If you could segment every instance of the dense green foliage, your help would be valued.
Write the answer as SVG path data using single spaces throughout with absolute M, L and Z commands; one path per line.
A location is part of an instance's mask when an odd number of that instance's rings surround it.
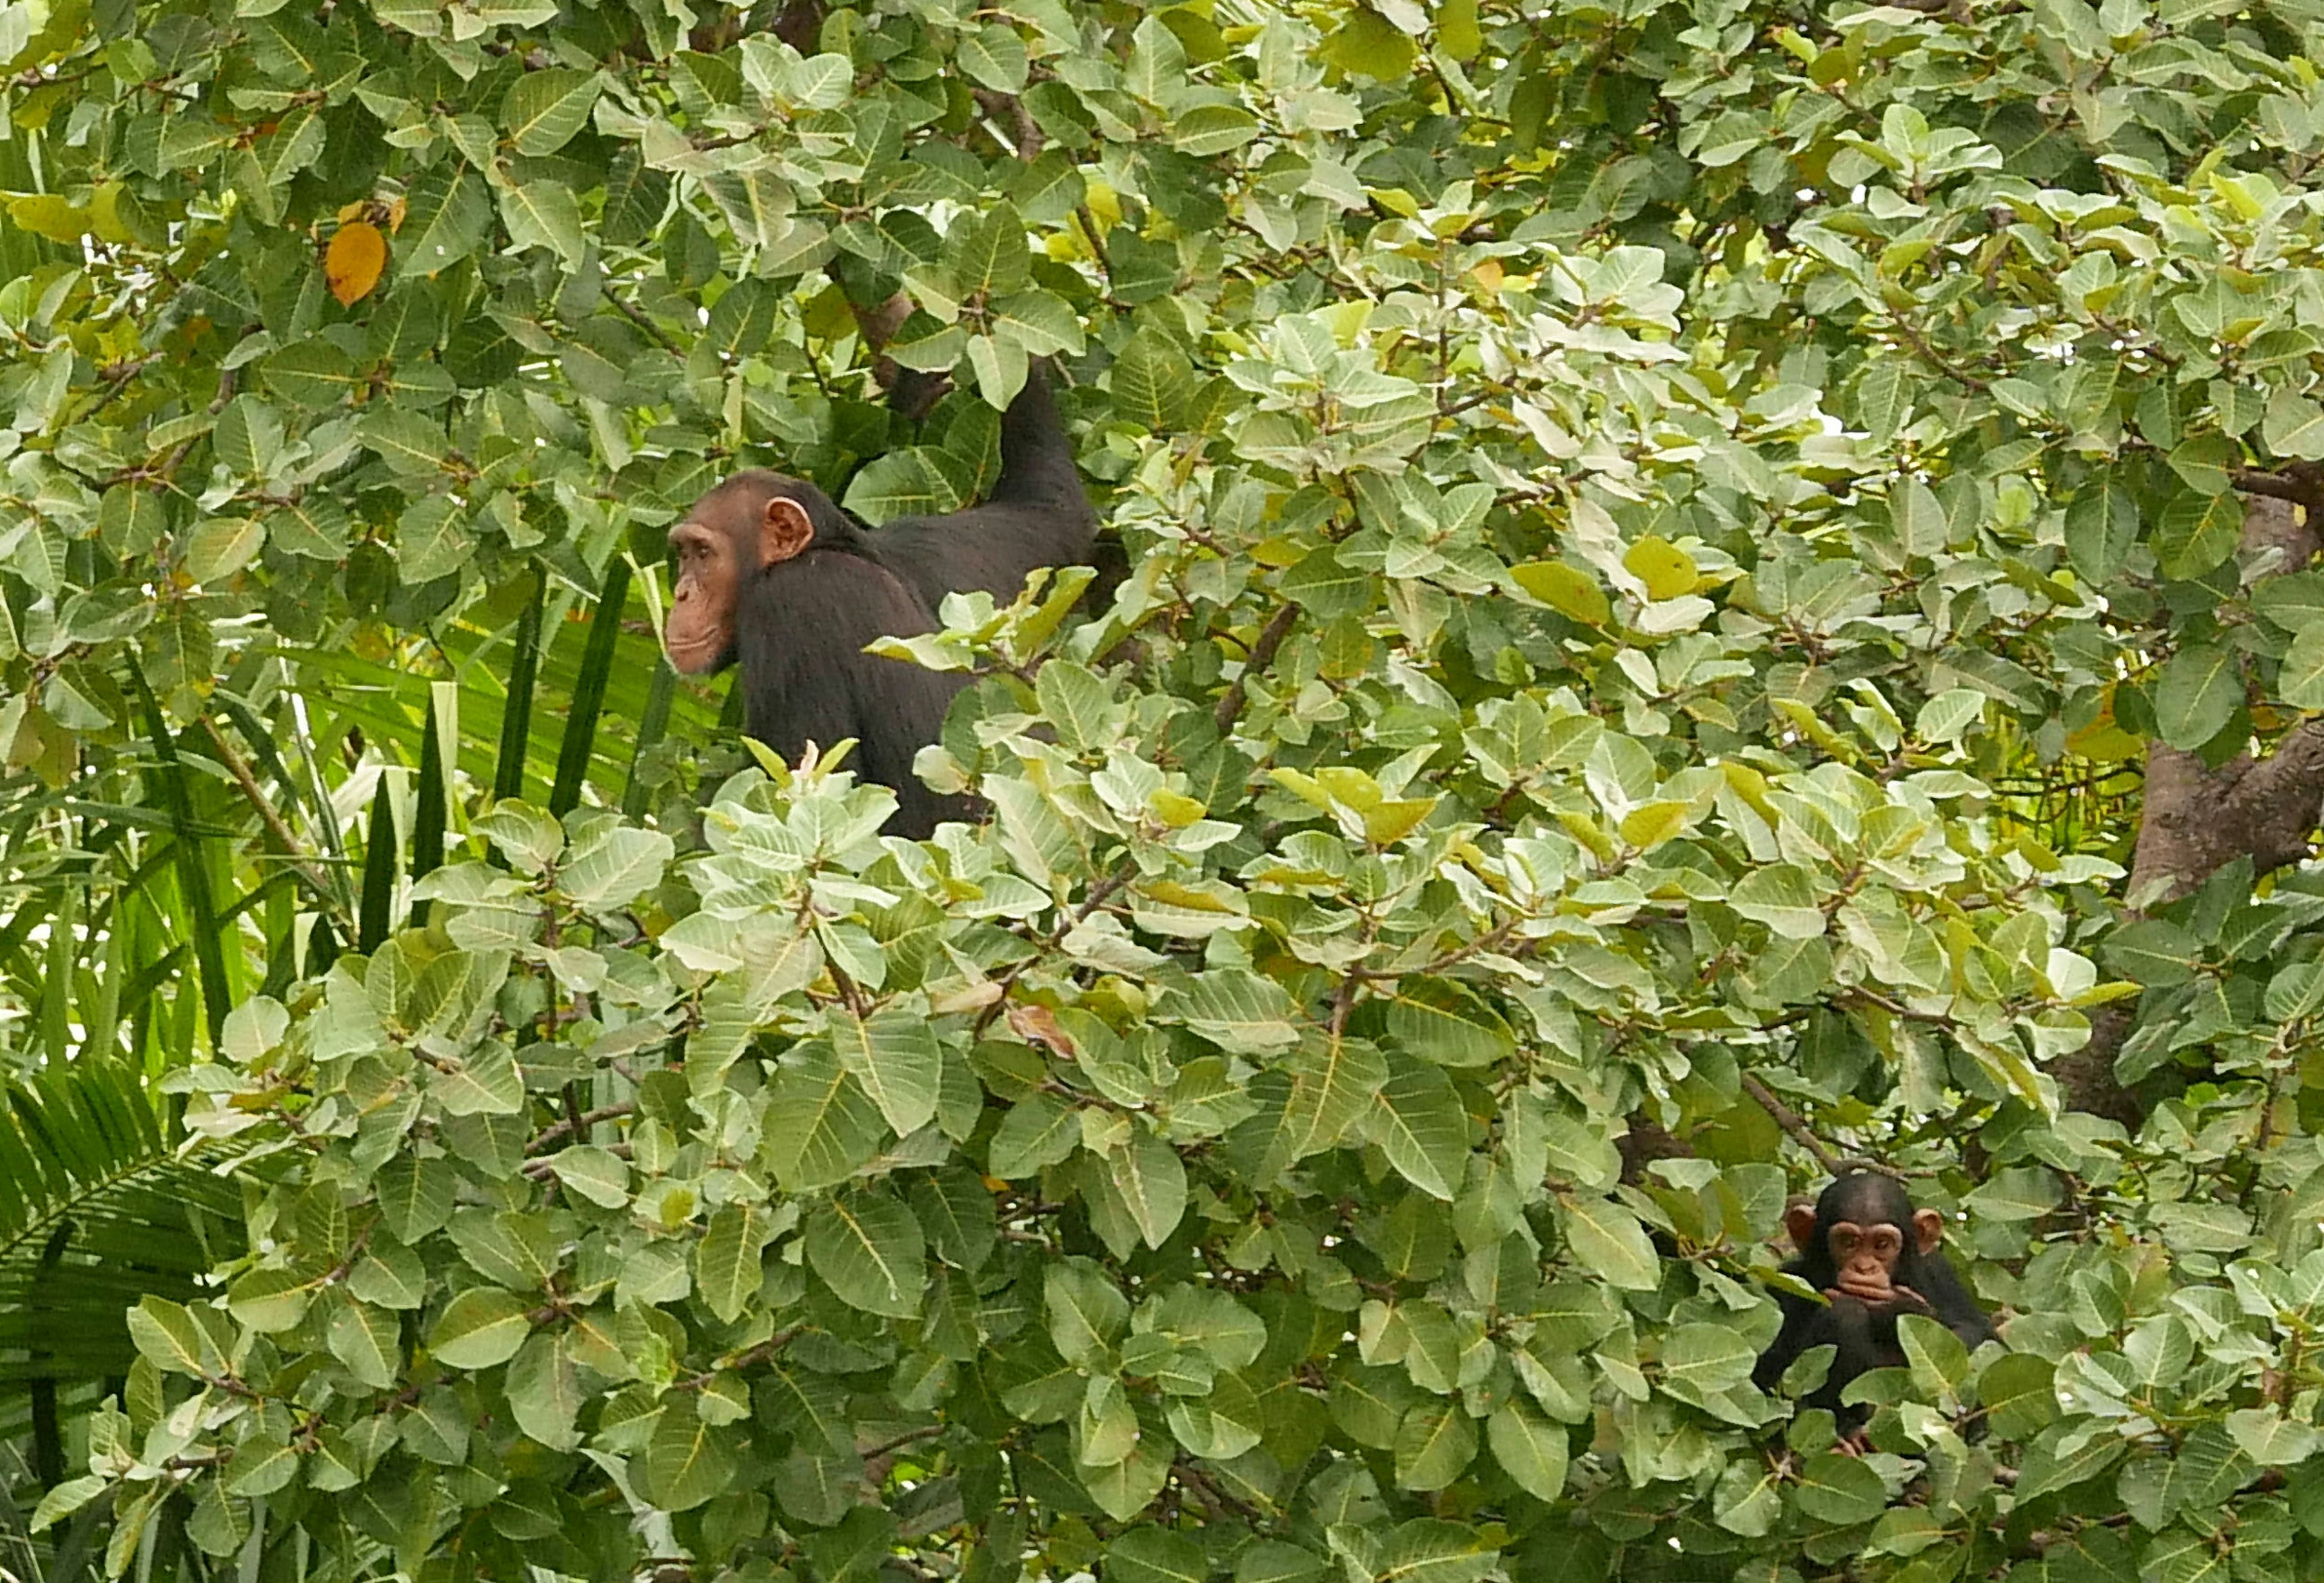
M 0 1330 L 51 1477 L 35 1560 L 180 1577 L 733 1578 L 1470 1583 L 1490 1578 L 2286 1582 L 2324 1571 L 2322 881 L 2301 869 L 2323 786 L 2324 596 L 2305 507 L 2324 508 L 2324 8 L 2227 3 L 1251 0 L 692 9 L 681 0 L 12 0 L 0 6 L 0 746 L 7 767 L 0 1040 L 25 1089 L 0 1137 L 0 1277 L 81 1316 L 142 1288 L 126 1340 Z M 707 482 L 744 463 L 813 475 L 872 520 L 973 498 L 1028 357 L 1056 355 L 1083 465 L 1130 569 L 1101 600 L 1074 570 L 901 649 L 980 675 L 921 769 L 995 810 L 924 845 L 877 838 L 888 797 L 836 765 L 755 766 L 656 655 L 660 531 Z M 1751 1387 L 1784 1199 L 1855 1153 L 1907 1170 L 2008 1340 L 1978 1355 L 1908 1321 L 1909 1368 L 1869 1376 L 1874 1452 Z M 873 345 L 957 387 L 918 428 L 882 405 Z M 197 1285 L 184 1247 L 222 1204 L 244 1210 Z M 70 1074 L 88 1119 L 52 1138 L 42 1104 Z

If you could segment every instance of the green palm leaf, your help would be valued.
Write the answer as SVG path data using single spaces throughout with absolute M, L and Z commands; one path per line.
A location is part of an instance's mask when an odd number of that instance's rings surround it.
M 0 1089 L 0 1435 L 54 1422 L 54 1400 L 123 1376 L 134 1358 L 124 1311 L 149 1292 L 185 1299 L 217 1260 L 237 1251 L 241 1238 L 239 1189 L 212 1169 L 228 1152 L 207 1144 L 185 1151 L 171 1105 L 157 1100 L 142 1072 L 119 1061 L 84 1060 Z

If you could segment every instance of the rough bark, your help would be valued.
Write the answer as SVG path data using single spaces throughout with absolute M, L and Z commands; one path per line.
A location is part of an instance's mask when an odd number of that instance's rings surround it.
M 2308 857 L 2324 800 L 2324 720 L 2305 722 L 2286 734 L 2264 759 L 2244 754 L 2213 770 L 2193 754 L 2154 741 L 2146 753 L 2140 828 L 2126 893 L 2132 917 L 2184 897 L 2220 868 L 2248 855 L 2257 875 Z M 2135 1130 L 2144 1120 L 2144 1105 L 2115 1079 L 2114 1060 L 2135 1025 L 2135 1001 L 2105 1007 L 2093 1016 L 2090 1044 L 2052 1067 L 2070 1108 L 2107 1116 Z M 2276 492 L 2252 492 L 2246 501 L 2242 536 L 2247 579 L 2299 569 L 2310 563 L 2323 542 L 2301 505 Z

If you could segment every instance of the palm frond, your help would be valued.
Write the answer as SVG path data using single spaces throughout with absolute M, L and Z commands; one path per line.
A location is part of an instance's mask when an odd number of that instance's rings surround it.
M 172 1108 L 152 1092 L 143 1072 L 123 1061 L 87 1058 L 0 1089 L 0 1435 L 30 1420 L 40 1390 L 118 1379 L 134 1359 L 124 1311 L 147 1292 L 184 1299 L 213 1264 L 238 1250 L 241 1235 L 239 1187 L 213 1171 L 226 1153 L 210 1145 L 185 1151 Z

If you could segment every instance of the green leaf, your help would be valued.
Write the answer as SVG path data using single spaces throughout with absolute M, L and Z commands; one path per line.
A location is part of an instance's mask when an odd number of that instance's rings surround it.
M 1732 1328 L 1716 1324 L 1690 1323 L 1675 1327 L 1664 1340 L 1660 1355 L 1665 1377 L 1700 1393 L 1714 1392 L 1740 1385 L 1750 1377 L 1757 1355 Z
M 712 1500 L 727 1487 L 739 1463 L 731 1440 L 714 1426 L 701 1421 L 684 1398 L 672 1398 L 663 1405 L 642 1459 L 641 1491 L 659 1509 L 675 1512 L 690 1510 Z
M 2287 386 L 2278 386 L 2268 401 L 2261 433 L 2269 450 L 2281 458 L 2311 461 L 2324 458 L 2324 406 L 2300 395 Z
M 1803 1466 L 1795 1497 L 1802 1512 L 1818 1521 L 1837 1525 L 1869 1522 L 1886 1506 L 1886 1488 L 1877 1473 L 1861 1459 L 1828 1451 L 1810 1458 Z
M 2090 1433 L 2089 1420 L 2076 1419 L 2053 1424 L 2037 1436 L 2020 1463 L 2019 1499 L 2030 1501 L 2081 1484 L 2102 1474 L 2122 1457 L 2126 1448 L 2119 1437 L 2105 1432 Z
M 236 1496 L 250 1498 L 273 1494 L 289 1486 L 299 1473 L 300 1459 L 298 1452 L 287 1443 L 267 1441 L 254 1438 L 241 1442 L 230 1468 L 226 1488 Z
M 512 86 L 501 103 L 500 124 L 520 152 L 536 156 L 556 153 L 586 125 L 600 92 L 600 80 L 596 74 L 554 67 L 525 73 Z
M 1957 1389 L 1969 1374 L 1969 1350 L 1960 1338 L 1938 1320 L 1923 1315 L 1905 1314 L 1898 1319 L 1898 1336 L 1917 1388 L 1932 1394 Z
M 867 1019 L 837 1021 L 830 1033 L 841 1062 L 899 1137 L 908 1137 L 927 1124 L 936 1115 L 943 1054 L 927 1019 L 900 1009 L 888 1009 Z
M 1660 1284 L 1661 1263 L 1635 1213 L 1609 1200 L 1560 1196 L 1557 1201 L 1559 1224 L 1578 1264 L 1620 1290 L 1651 1291 Z
M 765 1152 L 784 1190 L 796 1193 L 816 1191 L 845 1181 L 873 1152 L 884 1133 L 884 1118 L 842 1066 L 828 1039 L 802 1042 L 785 1055 L 767 1111 Z
M 946 451 L 929 447 L 910 447 L 890 452 L 864 466 L 849 483 L 844 504 L 851 511 L 877 525 L 902 516 L 939 515 L 961 510 L 970 500 L 970 482 L 963 462 Z
M 1386 1563 L 1379 1575 L 1404 1583 L 1478 1583 L 1499 1569 L 1500 1558 L 1481 1538 L 1477 1530 L 1467 1525 L 1430 1518 L 1418 1518 L 1398 1524 L 1388 1539 Z
M 868 1313 L 901 1318 L 917 1317 L 928 1276 L 920 1225 L 902 1201 L 884 1191 L 873 1190 L 834 1198 L 808 1213 L 803 1242 L 807 1264 L 842 1302 Z
M 1023 91 L 1028 78 L 1028 59 L 1026 46 L 1013 27 L 996 20 L 962 36 L 955 51 L 955 59 L 965 75 L 982 87 L 1000 93 L 1014 95 Z
M 1181 1221 L 1187 1203 L 1187 1175 L 1177 1152 L 1157 1134 L 1136 1127 L 1124 1146 L 1108 1157 L 1113 1171 L 1113 1182 L 1148 1248 L 1160 1248 Z
M 417 475 L 440 471 L 449 446 L 446 434 L 438 425 L 412 413 L 389 407 L 367 412 L 357 428 L 364 444 L 398 473 Z
M 1407 1054 L 1448 1068 L 1488 1068 L 1506 1058 L 1516 1048 L 1516 1039 L 1507 1022 L 1467 990 L 1447 980 L 1416 977 L 1401 980 L 1386 1010 L 1388 1035 Z
M 139 1353 L 164 1370 L 199 1376 L 212 1376 L 224 1361 L 189 1311 L 181 1305 L 153 1295 L 147 1295 L 128 1311 L 127 1322 L 131 1337 Z
M 715 1212 L 696 1251 L 696 1290 L 715 1316 L 730 1324 L 740 1318 L 762 1284 L 761 1253 L 775 1233 L 772 1215 L 759 1204 L 729 1204 Z
M 428 1347 L 438 1361 L 450 1367 L 473 1370 L 489 1367 L 512 1357 L 531 1330 L 524 1302 L 514 1294 L 494 1287 L 473 1287 L 453 1297 L 430 1331 Z
M 2277 690 L 2284 702 L 2301 709 L 2324 709 L 2324 619 L 2305 623 L 2294 633 L 2279 668 Z
M 1204 1583 L 1210 1570 L 1200 1544 L 1189 1536 L 1149 1526 L 1133 1528 L 1114 1540 L 1107 1548 L 1104 1574 L 1109 1583 Z
M 392 1387 L 401 1374 L 401 1326 L 394 1314 L 357 1301 L 348 1301 L 337 1306 L 327 1328 L 326 1340 L 328 1352 L 363 1385 L 377 1389 Z
M 1396 1481 L 1399 1488 L 1424 1492 L 1443 1489 L 1452 1484 L 1473 1459 L 1477 1448 L 1476 1428 L 1457 1399 L 1431 1397 L 1406 1410 L 1398 1426 L 1393 1450 Z
M 1141 329 L 1117 353 L 1109 376 L 1114 416 L 1157 434 L 1168 433 L 1179 424 L 1192 382 L 1192 365 L 1176 345 L 1156 330 Z
M 490 224 L 491 212 L 483 181 L 472 171 L 447 162 L 422 176 L 412 190 L 406 218 L 393 249 L 393 261 L 398 281 L 433 275 L 465 258 L 480 244 Z
M 1488 1437 L 1496 1459 L 1519 1486 L 1540 1500 L 1557 1500 L 1563 1493 L 1567 1470 L 1568 1441 L 1565 1427 L 1552 1422 L 1524 1402 L 1510 1401 L 1497 1408 L 1488 1422 Z
M 286 1270 L 258 1268 L 237 1279 L 228 1290 L 228 1308 L 237 1322 L 250 1330 L 263 1333 L 287 1330 L 297 1324 L 305 1313 L 313 1296 L 313 1285 Z
M 1264 1321 L 1226 1293 L 1186 1283 L 1175 1286 L 1157 1302 L 1140 1309 L 1137 1327 L 1169 1337 L 1179 1345 L 1201 1348 L 1222 1370 L 1239 1371 L 1254 1365 L 1267 1343 L 1268 1334 Z
M 1049 1265 L 1044 1282 L 1044 1300 L 1050 1338 L 1057 1351 L 1067 1362 L 1086 1367 L 1094 1367 L 1122 1333 L 1130 1315 L 1128 1301 L 1097 1265 L 1086 1259 L 1066 1258 Z
M 2207 743 L 2228 724 L 2245 698 L 2240 667 L 2230 649 L 2197 645 L 2181 651 L 2165 663 L 2154 697 L 2155 721 L 2163 741 L 2173 747 L 2190 751 Z
M 500 212 L 512 242 L 519 249 L 538 246 L 549 247 L 569 265 L 577 265 L 586 253 L 588 242 L 575 195 L 564 183 L 551 180 L 534 180 L 512 184 L 500 191 Z
M 2201 970 L 2204 954 L 2201 946 L 2176 924 L 2164 919 L 2145 919 L 2125 925 L 2107 938 L 2102 951 L 2103 959 L 2114 971 L 2150 988 L 2168 988 L 2190 982 Z
M 1023 289 L 1029 276 L 1030 251 L 1023 221 L 1012 206 L 1005 201 L 983 216 L 968 215 L 955 222 L 948 248 L 948 260 L 960 297 L 966 299 L 981 295 L 994 299 Z
M 1082 1134 L 1077 1112 L 1047 1094 L 1035 1093 L 1009 1109 L 990 1140 L 987 1165 L 993 1176 L 1007 1179 L 1026 1178 L 1070 1157 L 1079 1146 Z
M 1466 1178 L 1470 1151 L 1468 1117 L 1449 1079 L 1439 1070 L 1399 1055 L 1390 1055 L 1388 1081 L 1373 1095 L 1368 1121 L 1374 1139 L 1395 1168 L 1416 1187 L 1440 1200 L 1452 1201 Z
M 1806 869 L 1794 863 L 1775 863 L 1748 872 L 1734 888 L 1729 901 L 1736 913 L 1766 925 L 1776 935 L 1790 939 L 1813 939 L 1826 933 L 1827 924 L 1814 876 Z
M 566 1337 L 544 1332 L 530 1336 L 510 1366 L 503 1385 L 516 1424 L 530 1437 L 554 1450 L 571 1452 L 579 1448 L 578 1416 L 587 1400 Z
M 1081 1481 L 1102 1510 L 1118 1523 L 1129 1523 L 1146 1510 L 1167 1481 L 1172 1463 L 1171 1457 L 1150 1450 L 1143 1443 L 1116 1464 L 1102 1468 L 1084 1468 L 1080 1470 Z
M 2028 1353 L 2012 1353 L 1995 1359 L 1977 1379 L 1978 1398 L 1986 1409 L 1995 1437 L 2005 1441 L 2024 1441 L 2054 1420 L 2059 1413 L 2053 1385 L 2054 1366 L 2050 1360 Z
M 1231 1051 L 1281 1049 L 1296 1042 L 1299 1035 L 1292 1020 L 1296 1008 L 1289 995 L 1277 982 L 1240 968 L 1217 968 L 1187 979 L 1173 994 L 1166 1008 L 1196 1032 Z

